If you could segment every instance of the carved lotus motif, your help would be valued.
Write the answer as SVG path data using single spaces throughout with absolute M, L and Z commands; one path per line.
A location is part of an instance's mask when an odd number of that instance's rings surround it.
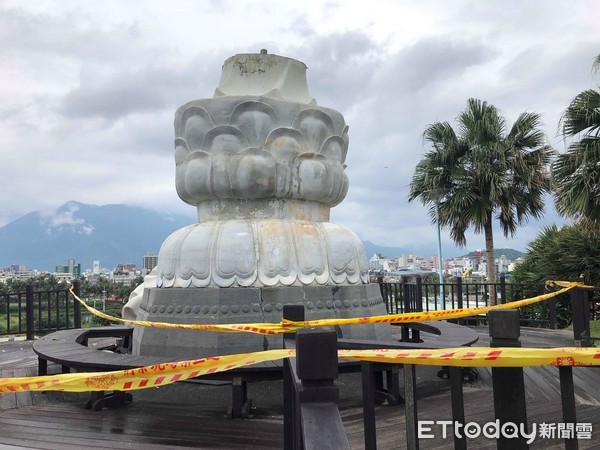
M 157 286 L 164 287 L 296 286 L 313 284 L 319 285 L 359 284 L 368 282 L 368 265 L 362 242 L 353 232 L 342 226 L 325 222 L 282 220 L 228 220 L 224 221 L 207 221 L 180 229 L 166 239 L 160 251 L 157 272 Z
M 175 131 L 176 188 L 179 195 L 185 202 L 195 205 L 208 199 L 299 199 L 322 203 L 331 207 L 341 202 L 347 193 L 348 179 L 344 171 L 344 163 L 348 146 L 348 129 L 341 115 L 333 110 L 257 96 L 257 100 L 242 101 L 238 98 L 221 98 L 196 101 L 183 106 L 176 114 Z

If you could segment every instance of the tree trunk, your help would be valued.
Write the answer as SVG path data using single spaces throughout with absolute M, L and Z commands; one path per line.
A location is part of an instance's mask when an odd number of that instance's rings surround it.
M 492 215 L 489 211 L 487 223 L 484 226 L 484 230 L 486 249 L 487 277 L 487 282 L 489 285 L 489 295 L 490 293 L 489 305 L 496 305 L 496 287 L 494 284 L 496 281 L 496 276 L 494 252 L 494 248 L 492 224 Z

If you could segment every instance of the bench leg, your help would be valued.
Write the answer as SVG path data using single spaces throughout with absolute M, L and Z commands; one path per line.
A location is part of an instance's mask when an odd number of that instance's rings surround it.
M 132 394 L 128 392 L 114 391 L 110 394 L 105 395 L 103 391 L 92 391 L 89 400 L 86 405 L 86 409 L 91 409 L 94 411 L 99 411 L 104 408 L 115 407 L 120 407 L 124 406 L 126 402 L 131 402 L 133 398 Z
M 472 382 L 478 380 L 478 373 L 475 368 L 467 368 L 463 367 L 460 371 L 462 378 L 463 382 L 467 381 Z M 450 379 L 450 371 L 448 366 L 443 366 L 443 368 L 437 372 L 437 377 L 444 379 Z
M 232 402 L 228 410 L 228 416 L 231 418 L 249 418 L 252 402 L 252 400 L 247 397 L 247 381 L 239 376 L 235 376 L 232 381 Z
M 390 405 L 402 404 L 404 400 L 400 394 L 400 388 L 398 376 L 399 376 L 399 366 L 395 365 L 387 365 L 381 369 L 375 369 L 375 401 L 379 403 L 384 403 Z M 385 388 L 384 385 L 384 378 L 385 380 Z
M 43 376 L 47 375 L 47 360 L 40 357 L 38 357 L 38 376 Z

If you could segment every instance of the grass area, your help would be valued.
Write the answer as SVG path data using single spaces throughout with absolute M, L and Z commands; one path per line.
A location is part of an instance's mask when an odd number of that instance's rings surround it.
M 591 320 L 590 323 L 590 336 L 595 337 L 599 337 L 600 335 L 600 320 Z M 572 324 L 566 328 L 565 329 L 569 330 L 573 330 L 573 326 Z

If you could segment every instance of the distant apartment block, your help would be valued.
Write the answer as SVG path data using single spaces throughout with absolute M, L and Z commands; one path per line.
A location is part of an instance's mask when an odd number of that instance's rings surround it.
M 117 283 L 125 284 L 129 283 L 137 277 L 140 273 L 137 268 L 135 264 L 129 263 L 122 263 L 118 264 L 112 274 L 112 282 Z
M 69 259 L 67 265 L 57 265 L 52 275 L 56 278 L 61 281 L 69 282 L 78 277 L 82 275 L 81 267 L 81 263 L 76 263 L 75 259 Z
M 386 257 L 384 257 L 380 254 L 374 254 L 369 261 L 369 267 L 370 271 L 381 272 L 379 271 L 390 272 L 389 261 Z
M 25 266 L 21 265 L 12 265 L 8 267 L 0 270 L 0 282 L 5 282 L 8 280 L 27 280 L 32 278 L 38 274 L 35 271 L 27 270 Z
M 81 275 L 81 264 L 76 264 L 75 259 L 69 259 L 67 265 L 59 265 L 55 266 L 55 274 L 69 274 L 73 277 L 77 277 Z
M 148 252 L 145 256 L 142 257 L 142 263 L 143 275 L 145 275 L 150 272 L 157 266 L 158 262 L 158 255 L 154 255 L 152 252 Z

